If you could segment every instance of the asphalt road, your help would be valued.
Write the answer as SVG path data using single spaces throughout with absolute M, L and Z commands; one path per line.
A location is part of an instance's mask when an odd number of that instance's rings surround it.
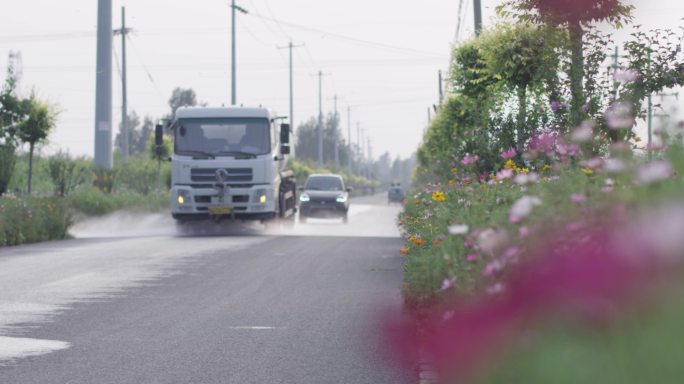
M 383 197 L 353 200 L 349 223 L 311 220 L 309 224 L 291 229 L 279 228 L 267 233 L 257 226 L 223 228 L 218 236 L 177 236 L 171 222 L 163 216 L 118 215 L 77 226 L 74 231 L 78 239 L 0 250 L 0 384 L 99 383 L 416 383 L 415 373 L 399 369 L 386 359 L 378 318 L 385 314 L 401 315 L 402 260 L 398 250 L 402 244 L 393 222 L 399 207 L 388 207 Z

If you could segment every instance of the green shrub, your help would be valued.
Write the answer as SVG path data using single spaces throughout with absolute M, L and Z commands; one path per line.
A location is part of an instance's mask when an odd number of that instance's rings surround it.
M 11 196 L 0 197 L 0 246 L 10 246 L 43 241 L 63 239 L 68 237 L 68 230 L 72 222 L 71 216 L 63 199 L 54 197 L 46 198 L 34 198 L 22 199 Z

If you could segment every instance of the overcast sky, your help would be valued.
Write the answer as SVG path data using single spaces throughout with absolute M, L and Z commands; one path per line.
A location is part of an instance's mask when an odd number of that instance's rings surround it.
M 251 13 L 238 18 L 238 67 L 237 96 L 239 104 L 264 106 L 288 115 L 288 51 L 276 49 L 290 42 L 306 45 L 294 51 L 295 119 L 297 123 L 318 114 L 318 71 L 323 70 L 323 108 L 327 113 L 334 109 L 333 95 L 339 95 L 338 108 L 342 114 L 343 134 L 347 135 L 347 107 L 351 105 L 352 139 L 356 143 L 356 121 L 371 139 L 374 157 L 384 152 L 406 157 L 416 150 L 427 122 L 428 107 L 438 100 L 437 72 L 448 68 L 450 46 L 457 35 L 460 0 L 393 1 L 331 0 L 238 0 Z M 168 112 L 167 102 L 173 87 L 193 87 L 200 100 L 212 105 L 230 104 L 230 0 L 171 1 L 167 0 L 114 0 L 114 27 L 120 27 L 120 6 L 126 6 L 127 25 L 135 31 L 128 43 L 129 107 L 141 116 L 159 117 Z M 0 69 L 3 79 L 9 50 L 21 51 L 23 59 L 22 90 L 27 93 L 33 88 L 39 96 L 57 105 L 60 111 L 58 127 L 51 136 L 47 150 L 67 149 L 73 154 L 93 155 L 96 28 L 97 0 L 33 0 L 5 1 L 0 5 Z M 637 21 L 647 27 L 676 27 L 684 15 L 684 2 L 678 0 L 654 1 L 635 1 Z M 460 38 L 472 35 L 472 0 L 463 0 Z M 118 128 L 121 112 L 120 76 L 114 73 L 114 123 Z M 490 24 L 496 0 L 483 0 L 485 24 Z M 120 39 L 115 39 L 115 62 L 120 58 Z

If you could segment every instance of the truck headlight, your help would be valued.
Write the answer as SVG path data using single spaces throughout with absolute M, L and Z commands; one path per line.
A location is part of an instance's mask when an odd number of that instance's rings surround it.
M 253 199 L 253 201 L 258 202 L 261 204 L 266 204 L 269 199 L 269 190 L 263 189 L 259 189 L 254 192 Z
M 300 195 L 300 201 L 302 202 L 306 202 L 310 201 L 310 198 L 308 194 L 304 193 Z
M 190 197 L 190 195 L 188 191 L 184 190 L 179 190 L 177 193 L 177 201 L 179 205 L 184 205 L 186 201 L 188 201 Z
M 337 202 L 342 203 L 346 202 L 347 201 L 347 197 L 344 195 L 339 195 L 336 200 Z

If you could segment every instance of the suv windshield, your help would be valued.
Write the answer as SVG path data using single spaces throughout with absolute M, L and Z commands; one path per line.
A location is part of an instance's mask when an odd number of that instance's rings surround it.
M 306 182 L 304 189 L 309 190 L 334 191 L 342 191 L 344 190 L 341 178 L 336 177 L 316 176 L 314 177 L 309 177 Z
M 211 156 L 222 155 L 262 155 L 270 152 L 269 124 L 268 119 L 262 118 L 193 118 L 189 119 L 179 119 L 175 136 L 175 153 L 181 155 L 190 155 L 203 154 Z

